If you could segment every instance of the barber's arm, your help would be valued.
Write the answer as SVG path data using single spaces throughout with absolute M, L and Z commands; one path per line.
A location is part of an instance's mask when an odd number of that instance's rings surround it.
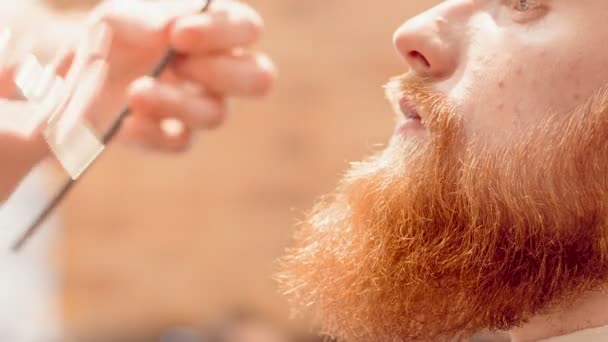
M 90 17 L 89 23 L 99 21 L 107 23 L 113 31 L 113 42 L 109 58 L 110 70 L 107 86 L 102 92 L 99 106 L 91 119 L 95 121 L 102 121 L 114 113 L 126 101 L 134 112 L 125 122 L 120 135 L 121 141 L 162 152 L 180 152 L 188 149 L 197 131 L 216 128 L 223 122 L 227 114 L 226 101 L 229 97 L 256 97 L 264 95 L 271 87 L 275 77 L 274 68 L 268 57 L 252 48 L 261 36 L 263 22 L 256 12 L 246 5 L 235 1 L 221 0 L 215 1 L 207 13 L 197 13 L 196 6 L 201 4 L 200 0 L 178 1 L 113 0 L 102 3 Z M 0 178 L 0 202 L 9 194 L 30 169 L 49 152 L 39 137 L 18 137 L 0 133 L 0 163 L 2 171 Z M 169 45 L 179 52 L 179 56 L 168 68 L 167 72 L 158 80 L 143 76 L 151 65 L 160 57 Z M 162 122 L 169 118 L 181 121 L 183 129 L 177 135 L 163 129 Z

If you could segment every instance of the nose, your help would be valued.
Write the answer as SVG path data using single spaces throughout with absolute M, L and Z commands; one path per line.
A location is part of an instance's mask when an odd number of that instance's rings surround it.
M 458 32 L 462 32 L 462 23 L 467 11 L 458 4 L 468 3 L 466 1 L 458 0 L 454 1 L 446 1 L 440 5 L 404 23 L 395 33 L 393 38 L 394 46 L 409 65 L 413 72 L 423 76 L 440 79 L 449 77 L 457 68 L 462 39 L 458 36 Z

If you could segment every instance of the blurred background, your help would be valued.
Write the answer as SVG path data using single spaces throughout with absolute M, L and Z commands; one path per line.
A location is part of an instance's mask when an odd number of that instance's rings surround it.
M 56 310 L 54 338 L 79 341 L 231 341 L 236 342 L 315 341 L 308 323 L 289 320 L 289 312 L 272 279 L 275 261 L 289 244 L 293 227 L 318 196 L 331 190 L 349 161 L 360 159 L 386 140 L 392 131 L 393 115 L 384 98 L 382 85 L 391 77 L 407 70 L 391 45 L 392 32 L 408 18 L 440 0 L 384 0 L 380 2 L 320 0 L 247 0 L 264 16 L 266 24 L 266 34 L 261 45 L 274 59 L 281 75 L 273 94 L 261 101 L 239 101 L 232 103 L 232 116 L 222 129 L 205 134 L 192 151 L 186 155 L 174 157 L 140 153 L 118 145 L 112 147 L 64 204 L 48 237 L 37 236 L 27 248 L 26 255 L 34 254 L 30 268 L 33 274 L 46 273 L 45 279 L 35 276 L 26 281 L 47 284 L 44 299 L 30 300 L 38 307 L 44 301 Z M 41 0 L 72 19 L 97 1 L 69 0 Z M 28 322 L 29 329 L 36 329 L 35 322 Z M 30 19 L 30 30 L 37 30 Z

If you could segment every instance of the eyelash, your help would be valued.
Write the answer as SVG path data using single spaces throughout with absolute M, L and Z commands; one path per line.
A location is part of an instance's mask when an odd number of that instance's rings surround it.
M 533 11 L 538 9 L 542 7 L 540 1 L 538 0 L 511 0 L 512 4 L 511 5 L 513 10 L 517 11 L 518 12 L 524 12 Z M 520 8 L 516 8 L 519 6 L 524 7 L 526 7 L 522 9 Z
M 547 8 L 543 4 L 543 0 L 507 0 L 507 6 L 512 14 L 513 20 L 517 21 L 522 23 L 531 21 L 540 17 L 545 13 Z

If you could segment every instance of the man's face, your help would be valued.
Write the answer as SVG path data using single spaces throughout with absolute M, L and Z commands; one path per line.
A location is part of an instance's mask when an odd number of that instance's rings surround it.
M 525 323 L 531 318 L 571 302 L 583 293 L 604 288 L 608 282 L 608 71 L 603 65 L 608 58 L 608 33 L 598 32 L 608 12 L 604 0 L 507 0 L 497 1 L 448 0 L 404 24 L 395 34 L 395 45 L 411 67 L 409 73 L 389 83 L 387 92 L 399 114 L 399 126 L 386 149 L 364 162 L 354 164 L 335 192 L 321 200 L 297 232 L 294 247 L 282 261 L 282 271 L 278 278 L 285 292 L 299 311 L 311 311 L 326 332 L 353 341 L 436 341 L 472 334 L 482 329 L 508 330 Z
M 394 34 L 395 46 L 411 67 L 415 73 L 430 77 L 435 90 L 446 96 L 451 103 L 460 107 L 463 112 L 467 134 L 490 135 L 500 141 L 506 135 L 526 127 L 551 111 L 567 113 L 608 81 L 608 30 L 601 29 L 608 18 L 608 7 L 604 0 L 448 0 L 404 23 Z

